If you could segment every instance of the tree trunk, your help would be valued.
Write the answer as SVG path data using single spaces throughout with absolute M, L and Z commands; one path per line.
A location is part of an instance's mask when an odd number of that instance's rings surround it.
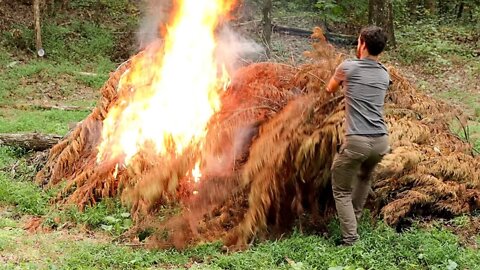
M 389 39 L 389 45 L 395 48 L 396 46 L 396 42 L 394 20 L 393 1 L 391 0 L 387 3 L 388 14 L 388 18 L 386 21 L 386 29 Z
M 457 19 L 461 19 L 462 18 L 465 5 L 464 2 L 461 2 L 458 9 L 457 15 Z
M 408 2 L 408 6 L 410 17 L 416 20 L 418 1 L 419 0 L 411 0 Z
M 429 11 L 430 15 L 435 15 L 436 13 L 436 5 L 435 0 L 425 0 L 425 8 Z
M 272 0 L 264 0 L 264 4 L 262 12 L 263 14 L 263 31 L 262 38 L 264 43 L 266 47 L 267 56 L 270 57 L 271 51 L 271 44 L 272 24 L 271 16 L 272 10 Z
M 394 18 L 393 9 L 393 5 L 392 0 L 369 0 L 369 13 L 372 17 L 372 24 L 382 27 L 387 34 L 389 41 L 389 46 L 394 47 L 396 46 L 396 43 L 394 31 L 394 24 L 393 22 Z
M 34 0 L 33 4 L 33 8 L 35 25 L 35 42 L 37 54 L 42 57 L 44 54 L 42 47 L 41 26 L 41 24 L 40 19 L 41 21 L 40 4 L 41 0 Z
M 371 24 L 369 25 L 374 24 L 374 18 L 373 20 L 374 13 L 373 15 L 374 7 L 374 1 L 370 0 L 369 0 L 368 5 L 369 5 L 368 8 L 368 23 Z
M 41 151 L 49 149 L 59 142 L 62 138 L 62 136 L 56 135 L 51 135 L 35 133 L 28 133 L 24 134 L 0 134 L 0 146 L 6 146 L 19 147 L 28 150 Z
M 439 0 L 438 3 L 438 10 L 440 14 L 444 14 L 448 13 L 448 2 L 447 4 L 445 0 Z

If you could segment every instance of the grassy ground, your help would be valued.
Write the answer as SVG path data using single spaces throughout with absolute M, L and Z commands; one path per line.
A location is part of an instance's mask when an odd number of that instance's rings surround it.
M 208 244 L 182 251 L 150 251 L 141 247 L 132 247 L 118 240 L 119 236 L 132 225 L 128 211 L 115 200 L 106 200 L 82 212 L 73 207 L 50 204 L 56 190 L 44 191 L 32 182 L 37 167 L 28 160 L 34 154 L 0 146 L 0 269 L 151 269 L 155 268 L 244 269 L 480 269 L 480 254 L 477 247 L 480 242 L 478 235 L 458 233 L 477 226 L 478 218 L 459 217 L 451 221 L 438 221 L 417 224 L 401 234 L 379 221 L 374 225 L 368 218 L 361 222 L 361 241 L 353 247 L 336 247 L 333 243 L 339 235 L 339 228 L 336 221 L 329 225 L 329 236 L 304 235 L 298 232 L 281 240 L 259 243 L 248 251 L 230 254 L 223 253 L 219 243 Z M 20 23 L 12 25 L 0 37 L 0 133 L 27 132 L 37 131 L 46 133 L 65 134 L 70 123 L 81 121 L 89 113 L 88 109 L 70 112 L 65 111 L 11 108 L 13 104 L 74 105 L 86 108 L 95 105 L 99 88 L 114 68 L 128 56 L 127 49 L 119 51 L 119 45 L 126 42 L 122 33 L 134 26 L 137 10 L 125 1 L 72 1 L 72 7 L 81 10 L 67 16 L 61 13 L 48 19 L 44 27 L 47 58 L 39 59 L 32 56 L 33 32 Z M 468 52 L 472 49 L 468 42 L 459 43 L 451 30 L 425 24 L 412 29 L 405 27 L 399 30 L 399 49 L 387 54 L 386 61 L 399 66 L 423 91 L 463 107 L 471 117 L 469 139 L 480 148 L 480 99 L 478 63 Z M 299 51 L 309 48 L 307 39 L 285 38 L 275 35 L 273 45 L 276 59 L 297 62 Z M 34 233 L 25 228 L 35 217 L 42 217 L 47 231 Z M 465 26 L 459 34 L 469 36 L 472 30 Z M 114 16 L 117 20 L 105 19 Z
M 180 252 L 171 250 L 167 251 L 150 251 L 143 248 L 132 248 L 116 242 L 116 237 L 129 226 L 129 214 L 114 202 L 104 202 L 82 213 L 75 210 L 52 208 L 48 201 L 55 192 L 45 192 L 36 186 L 27 178 L 12 177 L 8 170 L 1 170 L 0 175 L 0 254 L 1 269 L 141 269 L 164 268 L 231 269 L 406 269 L 475 269 L 480 263 L 480 254 L 472 245 L 480 244 L 480 239 L 475 239 L 469 246 L 464 245 L 462 240 L 439 222 L 431 223 L 428 228 L 413 227 L 409 230 L 400 234 L 382 223 L 372 224 L 368 218 L 361 222 L 361 241 L 353 247 L 336 247 L 333 243 L 340 233 L 337 221 L 330 224 L 331 237 L 304 235 L 296 232 L 284 239 L 257 244 L 248 251 L 231 254 L 224 254 L 219 243 L 207 244 Z M 56 224 L 53 231 L 30 233 L 24 229 L 25 224 L 34 216 L 44 216 L 47 223 Z M 3 164 L 10 164 L 18 160 L 18 152 L 9 149 L 1 148 L 0 156 Z M 451 223 L 456 227 L 470 227 L 469 219 L 461 216 Z

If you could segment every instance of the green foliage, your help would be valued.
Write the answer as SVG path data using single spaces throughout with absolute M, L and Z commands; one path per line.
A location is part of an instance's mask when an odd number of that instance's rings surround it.
M 0 48 L 0 66 L 6 65 L 10 63 L 12 59 L 8 52 L 3 49 L 5 48 Z
M 21 213 L 36 215 L 43 215 L 47 212 L 50 195 L 42 190 L 30 181 L 11 180 L 6 173 L 0 171 L 0 205 L 4 204 L 13 205 L 15 206 L 17 211 Z
M 108 80 L 109 76 L 109 72 L 113 70 L 115 66 L 109 59 L 103 58 L 99 58 L 96 62 L 92 63 L 84 63 L 84 70 L 90 70 L 94 71 L 96 75 L 85 75 L 80 73 L 74 74 L 77 81 L 94 89 L 98 89 L 103 86 L 104 83 Z
M 75 223 L 88 225 L 92 229 L 101 229 L 114 235 L 119 235 L 129 229 L 132 225 L 132 221 L 128 209 L 121 205 L 119 201 L 107 198 L 93 206 L 88 207 L 81 213 L 76 206 L 68 207 L 61 215 L 64 219 L 75 222 Z
M 86 240 L 73 242 L 58 238 L 51 246 L 43 247 L 53 249 L 45 254 L 56 254 L 50 258 L 42 258 L 43 263 L 52 268 L 61 266 L 62 269 L 81 269 L 85 268 L 104 269 L 172 268 L 177 269 L 189 268 L 196 269 L 353 269 L 473 269 L 480 263 L 480 254 L 475 250 L 461 246 L 456 236 L 446 230 L 435 227 L 429 230 L 416 228 L 401 234 L 395 233 L 392 229 L 381 223 L 377 227 L 362 222 L 362 238 L 359 243 L 351 247 L 334 247 L 332 240 L 317 236 L 306 236 L 297 232 L 289 237 L 279 241 L 271 241 L 259 244 L 243 252 L 228 254 L 222 253 L 220 243 L 207 244 L 188 249 L 182 252 L 170 250 L 151 251 L 144 249 L 133 249 L 110 243 L 94 243 Z M 14 239 L 0 236 L 0 241 L 4 240 L 4 246 L 10 245 Z M 16 240 L 20 236 L 16 233 Z
M 460 137 L 465 140 L 471 143 L 476 151 L 476 152 L 480 154 L 480 94 L 474 93 L 467 91 L 459 89 L 452 89 L 438 93 L 438 97 L 446 100 L 451 103 L 458 104 L 466 108 L 467 108 L 466 113 L 472 116 L 470 121 L 468 121 L 467 126 L 465 126 L 457 121 L 454 121 L 451 126 L 452 131 Z
M 320 16 L 326 21 L 336 22 L 345 21 L 345 18 L 341 15 L 344 15 L 344 11 L 341 5 L 337 4 L 337 1 L 331 0 L 319 0 L 315 5 L 315 6 L 320 12 Z
M 0 217 L 0 229 L 7 228 L 13 228 L 18 226 L 17 222 L 16 221 L 9 218 L 6 218 Z M 0 249 L 1 251 L 1 247 Z
M 25 159 L 25 153 L 16 149 L 5 147 L 0 147 L 0 205 L 11 205 L 15 206 L 15 211 L 22 214 L 26 214 L 41 215 L 45 217 L 45 225 L 54 227 L 59 225 L 58 220 L 62 222 L 70 221 L 79 224 L 84 224 L 93 229 L 101 229 L 115 235 L 119 235 L 131 227 L 132 223 L 128 209 L 122 206 L 118 200 L 109 199 L 105 199 L 94 206 L 88 207 L 83 212 L 79 211 L 77 207 L 73 206 L 62 209 L 57 208 L 50 204 L 50 200 L 55 196 L 61 187 L 50 189 L 46 191 L 35 185 L 32 181 L 36 172 L 35 165 L 28 165 Z M 11 174 L 12 166 L 15 166 L 16 174 Z
M 73 21 L 67 25 L 60 25 L 46 21 L 42 28 L 42 37 L 44 42 L 43 46 L 46 52 L 46 58 L 59 62 L 67 60 L 73 62 L 82 63 L 88 61 L 94 61 L 96 59 L 111 55 L 115 44 L 113 34 L 106 28 L 100 26 L 88 21 Z M 34 33 L 32 29 L 22 25 L 16 25 L 12 30 L 4 32 L 1 37 L 4 42 L 6 47 L 19 50 L 29 50 L 33 53 L 35 51 L 34 44 Z
M 27 164 L 22 150 L 6 147 L 0 147 L 0 205 L 14 205 L 17 212 L 25 214 L 40 215 L 44 215 L 47 211 L 52 192 L 47 192 L 38 187 L 32 181 L 35 171 L 35 166 Z M 14 175 L 16 179 L 12 179 Z
M 109 72 L 114 69 L 114 65 L 108 58 L 100 57 L 94 61 L 87 63 L 79 64 L 75 64 L 69 60 L 56 62 L 52 60 L 40 59 L 34 59 L 25 63 L 15 62 L 11 61 L 10 67 L 6 64 L 2 72 L 0 72 L 0 103 L 12 103 L 17 99 L 21 99 L 31 98 L 36 92 L 45 91 L 44 87 L 52 85 L 64 96 L 68 96 L 80 88 L 90 87 L 96 90 L 100 88 L 109 77 Z M 44 84 L 45 80 L 53 83 L 51 84 Z M 89 72 L 93 74 L 86 74 L 83 72 Z M 0 64 L 0 71 L 2 69 Z
M 398 46 L 396 50 L 397 58 L 407 64 L 418 63 L 423 63 L 430 68 L 430 72 L 435 72 L 438 68 L 447 67 L 451 65 L 453 61 L 460 57 L 466 60 L 474 60 L 473 54 L 474 44 L 462 43 L 458 43 L 458 37 L 473 36 L 476 30 L 470 27 L 459 25 L 440 25 L 435 21 L 430 21 L 424 20 L 411 25 L 403 25 L 397 32 L 397 40 Z
M 130 0 L 70 0 L 70 7 L 74 9 L 94 10 L 98 10 L 108 13 L 105 15 L 114 16 L 125 15 L 126 9 L 130 8 L 132 4 Z

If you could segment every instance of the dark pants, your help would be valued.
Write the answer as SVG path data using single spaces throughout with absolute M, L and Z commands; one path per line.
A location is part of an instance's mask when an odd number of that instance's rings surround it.
M 389 151 L 388 136 L 375 137 L 359 136 L 347 136 L 346 140 L 335 157 L 332 167 L 332 186 L 336 207 L 340 222 L 343 240 L 346 243 L 354 243 L 359 237 L 357 231 L 357 222 L 360 218 L 371 187 L 371 175 L 376 166 Z

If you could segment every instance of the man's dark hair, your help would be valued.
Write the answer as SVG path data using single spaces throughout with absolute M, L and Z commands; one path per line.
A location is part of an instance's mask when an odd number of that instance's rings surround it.
M 383 52 L 385 48 L 387 43 L 387 39 L 388 39 L 386 34 L 383 30 L 382 28 L 375 26 L 369 26 L 362 29 L 360 35 L 360 40 L 361 42 L 365 42 L 367 50 L 368 50 L 369 54 L 376 56 Z

